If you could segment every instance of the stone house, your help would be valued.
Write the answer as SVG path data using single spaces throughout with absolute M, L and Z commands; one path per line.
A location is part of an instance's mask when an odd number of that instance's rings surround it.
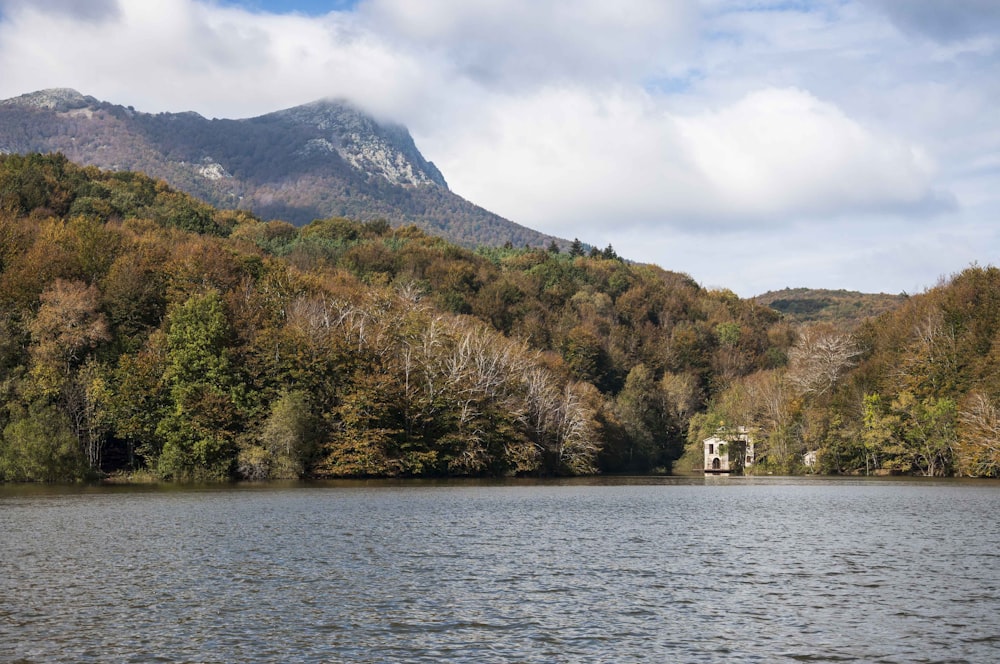
M 714 436 L 709 437 L 703 441 L 704 453 L 704 472 L 711 474 L 723 474 L 744 472 L 752 468 L 756 460 L 753 440 L 746 427 L 738 427 L 734 429 L 719 429 Z

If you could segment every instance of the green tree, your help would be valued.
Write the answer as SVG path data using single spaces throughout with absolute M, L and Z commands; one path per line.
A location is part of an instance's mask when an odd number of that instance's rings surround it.
M 83 478 L 87 467 L 77 440 L 72 431 L 67 417 L 53 405 L 38 402 L 25 409 L 21 409 L 4 429 L 0 442 L 0 479 L 7 481 L 63 481 Z
M 317 431 L 317 422 L 311 411 L 308 396 L 300 391 L 283 392 L 272 404 L 269 414 L 254 442 L 239 452 L 239 474 L 248 479 L 295 479 L 302 476 L 314 453 Z
M 132 469 L 137 469 L 141 464 L 154 469 L 162 451 L 163 441 L 157 430 L 160 422 L 169 407 L 169 393 L 163 381 L 166 359 L 166 341 L 162 332 L 158 331 L 149 338 L 145 348 L 136 354 L 124 354 L 119 356 L 117 365 L 111 372 L 105 391 L 106 402 L 101 405 L 107 419 L 108 425 L 114 436 L 125 444 L 125 464 Z
M 928 476 L 951 474 L 952 469 L 953 453 L 956 437 L 955 429 L 956 409 L 954 401 L 946 398 L 928 398 L 921 400 L 908 392 L 903 392 L 892 402 L 892 409 L 899 419 L 904 450 L 904 458 L 910 465 L 910 469 Z
M 668 466 L 677 452 L 669 448 L 669 434 L 671 427 L 666 409 L 667 401 L 661 387 L 650 370 L 644 364 L 638 364 L 629 372 L 623 388 L 615 400 L 615 411 L 627 434 L 628 448 L 623 451 L 622 470 L 642 470 L 660 466 Z
M 157 434 L 165 441 L 156 468 L 163 477 L 178 479 L 224 479 L 232 474 L 236 454 L 235 435 L 240 423 L 234 398 L 237 386 L 229 358 L 228 344 L 230 331 L 220 295 L 216 290 L 193 296 L 168 314 L 167 341 L 167 357 L 164 379 L 169 395 L 169 407 L 157 427 Z
M 899 433 L 900 420 L 898 415 L 887 411 L 882 398 L 877 392 L 863 396 L 863 420 L 862 439 L 865 449 L 865 471 L 867 475 L 882 468 L 898 469 L 898 461 L 903 451 Z

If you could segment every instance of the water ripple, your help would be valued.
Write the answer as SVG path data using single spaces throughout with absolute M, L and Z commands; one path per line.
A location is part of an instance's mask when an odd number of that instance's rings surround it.
M 442 484 L 359 484 L 266 489 L 29 491 L 0 493 L 0 661 L 123 662 L 341 661 L 606 662 L 1000 662 L 1000 533 L 994 524 L 1000 511 L 1000 484 L 951 482 L 723 481 L 700 482 L 549 483 L 506 485 Z

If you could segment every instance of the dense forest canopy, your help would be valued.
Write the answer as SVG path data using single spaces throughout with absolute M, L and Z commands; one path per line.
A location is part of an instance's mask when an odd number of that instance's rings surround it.
M 318 477 L 555 474 L 669 471 L 689 446 L 687 459 L 699 457 L 701 437 L 733 426 L 748 427 L 758 440 L 759 472 L 805 471 L 804 453 L 814 451 L 818 471 L 997 475 L 1000 390 L 996 347 L 1000 276 L 995 268 L 974 267 L 850 333 L 831 326 L 793 327 L 774 310 L 725 291 L 704 290 L 685 275 L 623 261 L 612 250 L 503 248 L 465 249 L 411 227 L 330 218 L 299 227 L 209 207 L 143 175 L 77 167 L 60 155 L 0 156 L 0 480 L 69 480 L 125 471 L 176 480 Z

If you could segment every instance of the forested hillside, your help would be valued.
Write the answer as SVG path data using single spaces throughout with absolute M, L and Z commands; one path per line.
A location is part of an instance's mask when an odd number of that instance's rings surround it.
M 705 291 L 685 275 L 620 260 L 613 250 L 494 248 L 467 250 L 413 228 L 329 218 L 302 227 L 214 209 L 143 175 L 77 167 L 60 155 L 0 156 L 0 480 L 70 480 L 122 472 L 172 479 L 568 474 L 698 469 L 703 437 L 745 427 L 757 442 L 757 472 L 889 473 L 999 475 L 1000 466 L 1000 269 L 974 266 L 850 331 L 828 323 L 793 326 L 774 310 L 726 291 Z
M 864 322 L 853 334 L 828 323 L 798 328 L 787 366 L 759 372 L 735 380 L 714 399 L 707 412 L 696 417 L 691 426 L 692 454 L 701 436 L 725 422 L 752 428 L 767 458 L 764 468 L 773 472 L 805 471 L 804 456 L 814 453 L 813 472 L 993 476 L 1000 474 L 1000 269 L 974 265 L 924 293 L 907 298 L 899 308 Z
M 0 478 L 10 481 L 83 478 L 121 471 L 145 472 L 164 479 L 549 474 L 666 470 L 682 452 L 690 418 L 737 381 L 758 371 L 779 371 L 793 349 L 794 333 L 774 311 L 722 291 L 706 291 L 684 275 L 620 260 L 610 246 L 602 252 L 499 248 L 470 251 L 410 227 L 332 218 L 301 227 L 210 207 L 142 175 L 77 167 L 61 156 L 0 156 Z

